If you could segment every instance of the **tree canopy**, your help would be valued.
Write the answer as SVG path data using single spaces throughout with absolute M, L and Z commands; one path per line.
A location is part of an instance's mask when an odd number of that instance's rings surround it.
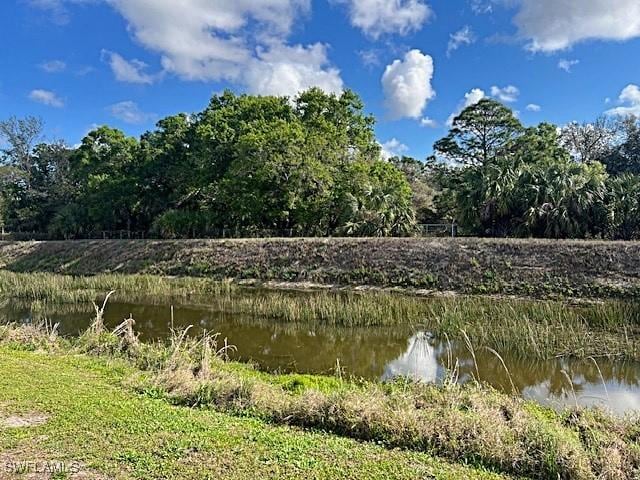
M 422 161 L 408 157 L 383 159 L 374 131 L 375 119 L 365 113 L 361 99 L 351 90 L 338 95 L 311 89 L 294 98 L 235 94 L 229 91 L 213 96 L 204 110 L 190 114 L 183 113 L 160 119 L 155 128 L 136 139 L 108 126 L 99 126 L 87 134 L 77 148 L 42 140 L 42 120 L 30 117 L 0 121 L 0 229 L 53 238 L 83 238 L 116 231 L 168 238 L 234 235 L 359 236 L 412 236 L 420 223 L 457 222 L 462 233 L 483 236 L 640 239 L 640 122 L 636 117 L 598 119 L 591 123 L 571 123 L 561 128 L 547 123 L 525 127 L 507 106 L 488 98 L 466 108 L 453 119 L 449 133 L 434 144 L 434 156 Z
M 266 233 L 300 235 L 399 235 L 410 233 L 414 222 L 410 188 L 407 179 L 394 167 L 380 158 L 380 149 L 373 130 L 374 118 L 364 113 L 363 103 L 355 93 L 347 90 L 340 95 L 327 94 L 318 89 L 310 89 L 293 100 L 285 97 L 236 95 L 229 91 L 214 96 L 202 113 L 176 115 L 159 120 L 155 130 L 143 134 L 139 140 L 107 126 L 101 126 L 88 133 L 76 149 L 45 147 L 32 148 L 29 143 L 41 133 L 36 120 L 8 120 L 0 129 L 9 145 L 2 177 L 9 184 L 2 192 L 3 223 L 13 232 L 45 232 L 52 236 L 74 238 L 106 231 L 138 231 L 165 237 L 185 237 L 217 235 L 224 231 L 244 234 Z M 34 196 L 46 194 L 49 203 L 42 203 Z

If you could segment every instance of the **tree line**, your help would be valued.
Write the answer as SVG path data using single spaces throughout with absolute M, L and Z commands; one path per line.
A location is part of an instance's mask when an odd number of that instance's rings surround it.
M 545 123 L 526 129 L 510 109 L 496 101 L 486 98 L 457 115 L 447 136 L 434 144 L 434 156 L 422 161 L 407 157 L 383 159 L 374 132 L 375 119 L 365 113 L 361 99 L 351 90 L 335 96 L 314 88 L 294 98 L 224 94 L 214 95 L 203 112 L 166 117 L 138 139 L 105 125 L 90 131 L 74 149 L 61 142 L 42 142 L 43 123 L 35 117 L 0 121 L 0 228 L 13 233 L 28 232 L 54 238 L 84 238 L 102 231 L 134 231 L 161 238 L 184 238 L 220 236 L 222 232 L 243 236 L 270 232 L 300 236 L 409 236 L 422 223 L 456 222 L 465 234 L 485 236 L 634 239 L 640 237 L 640 122 L 635 118 L 607 119 L 561 128 Z

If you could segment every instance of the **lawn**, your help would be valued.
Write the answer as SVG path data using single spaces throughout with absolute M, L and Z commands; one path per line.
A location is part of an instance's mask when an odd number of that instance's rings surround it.
M 447 462 L 422 453 L 387 448 L 373 443 L 359 442 L 325 433 L 268 424 L 258 419 L 227 415 L 208 409 L 196 409 L 172 406 L 165 400 L 138 394 L 126 384 L 133 372 L 128 365 L 117 361 L 62 354 L 38 353 L 0 347 L 0 478 L 15 479 L 69 478 L 88 479 L 125 478 L 192 479 L 339 478 L 361 479 L 372 478 L 497 479 L 506 477 Z M 59 470 L 55 474 L 41 473 L 48 470 Z

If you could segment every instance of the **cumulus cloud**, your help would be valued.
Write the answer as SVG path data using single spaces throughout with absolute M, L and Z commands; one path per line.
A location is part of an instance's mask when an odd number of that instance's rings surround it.
M 152 84 L 159 76 L 146 73 L 144 70 L 148 68 L 147 64 L 137 59 L 127 60 L 117 53 L 106 50 L 102 50 L 102 59 L 109 64 L 117 80 L 123 82 L 141 84 Z
M 527 105 L 526 108 L 527 111 L 536 112 L 540 112 L 541 110 L 542 109 L 540 105 L 534 104 L 533 103 Z
M 474 88 L 470 92 L 466 93 L 463 100 L 459 105 L 457 110 L 450 115 L 447 121 L 447 125 L 450 127 L 452 126 L 455 118 L 465 109 L 471 106 L 476 104 L 486 97 L 486 93 L 482 89 Z
M 42 8 L 61 10 L 68 3 L 81 3 L 104 1 L 121 14 L 128 23 L 129 30 L 138 43 L 159 54 L 163 73 L 171 73 L 185 80 L 202 81 L 227 81 L 246 87 L 254 93 L 273 93 L 295 95 L 302 89 L 316 86 L 332 92 L 342 90 L 342 81 L 338 70 L 332 66 L 328 58 L 326 45 L 319 43 L 308 45 L 291 45 L 287 40 L 293 25 L 310 12 L 311 0 L 237 0 L 231 1 L 213 0 L 86 0 L 29 0 L 34 5 Z M 162 76 L 146 72 L 147 64 L 138 60 L 128 60 L 116 53 L 106 51 L 103 55 L 120 81 L 149 85 Z M 416 0 L 407 3 L 412 6 Z M 277 80 L 280 75 L 284 81 Z
M 491 96 L 492 96 L 505 103 L 512 103 L 517 101 L 520 93 L 519 89 L 512 85 L 511 85 L 501 88 L 497 86 L 491 86 Z
M 618 98 L 620 106 L 609 110 L 606 113 L 610 115 L 626 116 L 633 115 L 640 117 L 640 86 L 633 84 L 631 84 L 624 88 Z
M 469 45 L 473 44 L 476 40 L 475 35 L 470 26 L 467 25 L 458 31 L 450 35 L 450 38 L 447 49 L 447 56 L 450 56 L 453 52 L 459 48 L 464 45 Z
M 383 159 L 387 160 L 393 157 L 400 157 L 409 150 L 409 147 L 395 138 L 392 139 L 380 145 L 381 147 L 381 155 Z
M 391 64 L 387 66 L 382 78 L 382 84 L 385 97 L 385 104 L 391 119 L 410 118 L 420 118 L 428 102 L 435 97 L 435 92 L 431 84 L 434 71 L 433 58 L 415 49 L 406 53 L 402 60 L 398 59 Z
M 60 60 L 52 60 L 43 63 L 39 65 L 41 69 L 48 73 L 59 73 L 65 70 L 67 67 L 66 63 Z
M 318 87 L 329 93 L 338 93 L 342 91 L 343 85 L 339 70 L 331 67 L 327 55 L 326 46 L 319 44 L 307 46 L 289 46 L 277 44 L 270 48 L 258 51 L 258 57 L 252 63 L 246 74 L 245 82 L 250 90 L 255 93 L 267 95 L 287 95 L 305 90 L 311 87 Z
M 185 0 L 178 2 L 171 0 L 107 0 L 128 20 L 130 31 L 142 45 L 160 53 L 163 69 L 186 80 L 215 81 L 225 80 L 243 85 L 256 93 L 271 93 L 294 95 L 302 89 L 315 86 L 335 92 L 343 87 L 338 71 L 328 61 L 325 44 L 290 45 L 285 41 L 295 21 L 310 10 L 310 0 L 245 0 L 223 1 Z M 277 81 L 280 74 L 284 80 Z
M 405 35 L 418 30 L 431 18 L 432 12 L 428 5 L 421 0 L 336 0 L 334 1 L 348 6 L 351 24 L 361 30 L 367 35 L 375 39 L 385 34 L 396 34 Z
M 579 42 L 594 39 L 623 41 L 640 36 L 640 1 L 634 0 L 520 0 L 520 8 L 514 20 L 522 37 L 528 39 L 528 48 L 533 51 L 550 52 L 566 49 Z
M 573 67 L 579 64 L 581 62 L 578 60 L 573 60 L 561 59 L 558 63 L 558 68 L 568 73 L 571 73 Z
M 51 91 L 40 89 L 36 89 L 29 92 L 28 98 L 33 101 L 45 105 L 57 108 L 60 108 L 64 106 L 64 101 L 53 92 Z
M 142 111 L 136 103 L 132 101 L 123 101 L 110 106 L 107 109 L 114 117 L 126 123 L 135 124 L 141 124 L 153 120 L 156 116 L 155 114 Z

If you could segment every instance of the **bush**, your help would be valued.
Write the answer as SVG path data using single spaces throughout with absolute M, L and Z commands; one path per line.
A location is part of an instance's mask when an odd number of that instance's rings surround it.
M 152 226 L 152 234 L 164 239 L 172 239 L 195 238 L 204 236 L 208 228 L 208 217 L 204 212 L 196 211 L 191 211 L 169 210 L 156 218 Z

